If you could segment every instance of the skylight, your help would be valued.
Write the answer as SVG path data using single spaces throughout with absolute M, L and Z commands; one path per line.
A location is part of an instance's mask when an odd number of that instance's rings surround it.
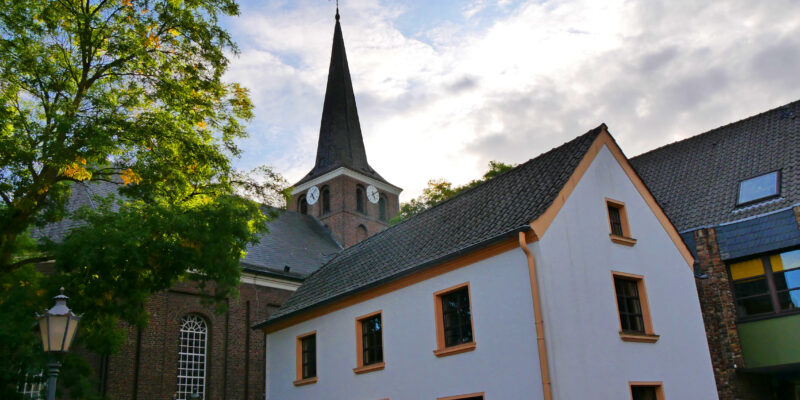
M 739 187 L 739 191 L 737 205 L 747 204 L 768 198 L 778 196 L 780 189 L 780 177 L 779 170 L 741 181 Z

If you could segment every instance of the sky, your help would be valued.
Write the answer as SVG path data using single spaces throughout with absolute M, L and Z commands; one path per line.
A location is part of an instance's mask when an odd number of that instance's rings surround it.
M 630 157 L 800 99 L 800 4 L 795 0 L 666 1 L 656 0 L 574 0 L 552 1 L 492 0 L 431 1 L 341 0 L 339 5 L 344 38 L 369 164 L 389 182 L 403 188 L 402 202 L 418 196 L 429 180 L 443 178 L 459 185 L 484 174 L 491 160 L 520 164 L 605 122 L 626 155 Z M 245 153 L 234 164 L 243 169 L 270 164 L 293 184 L 313 168 L 334 27 L 335 2 L 323 0 L 240 0 L 241 16 L 222 21 L 239 47 L 224 78 L 249 88 L 257 116 L 249 124 L 250 137 L 239 142 Z

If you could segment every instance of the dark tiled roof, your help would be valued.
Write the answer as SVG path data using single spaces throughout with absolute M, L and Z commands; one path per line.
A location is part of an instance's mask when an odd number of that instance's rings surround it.
M 502 238 L 526 228 L 549 207 L 605 125 L 601 126 L 571 141 L 486 182 L 437 205 L 375 235 L 343 251 L 311 276 L 304 283 L 263 326 L 315 306 L 335 300 L 406 275 L 454 256 Z
M 793 209 L 782 211 L 738 222 L 720 226 L 715 229 L 721 257 L 723 261 L 751 255 L 773 251 L 793 246 L 800 245 L 800 230 Z
M 327 229 L 318 221 L 312 217 L 289 211 L 278 211 L 277 217 L 268 224 L 269 232 L 261 236 L 259 243 L 247 247 L 248 252 L 241 264 L 244 270 L 265 274 L 278 275 L 295 279 L 302 279 L 320 267 L 341 249 L 340 245 L 334 240 Z M 74 210 L 83 206 L 93 207 L 94 196 L 105 197 L 117 191 L 118 184 L 100 181 L 89 182 L 81 182 L 73 185 L 67 209 Z M 33 237 L 45 237 L 58 242 L 65 237 L 71 229 L 82 223 L 68 219 L 62 220 L 33 231 Z M 284 270 L 286 266 L 290 267 L 288 273 Z M 269 208 L 264 211 L 275 211 Z
M 763 113 L 654 150 L 632 158 L 631 163 L 678 230 L 682 232 L 738 220 L 785 208 L 800 203 L 800 100 Z M 736 207 L 739 181 L 781 169 L 782 180 L 780 198 L 744 207 Z
M 247 270 L 293 276 L 304 277 L 312 273 L 342 249 L 332 237 L 327 229 L 317 220 L 310 216 L 290 211 L 281 211 L 276 219 L 270 222 L 268 226 L 269 232 L 261 236 L 258 244 L 248 246 L 247 254 L 242 262 L 243 268 Z M 287 275 L 284 270 L 287 265 L 290 269 Z
M 383 182 L 388 183 L 368 164 L 352 85 L 338 13 L 337 12 L 330 64 L 321 122 L 315 166 L 308 174 L 295 184 L 295 186 L 331 171 L 340 167 L 346 167 Z

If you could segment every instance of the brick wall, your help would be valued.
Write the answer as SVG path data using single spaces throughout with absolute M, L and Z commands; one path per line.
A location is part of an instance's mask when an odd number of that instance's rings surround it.
M 265 350 L 264 335 L 259 331 L 252 331 L 251 326 L 266 319 L 290 295 L 289 291 L 248 284 L 240 285 L 240 297 L 228 300 L 228 311 L 220 314 L 216 313 L 213 304 L 206 304 L 201 293 L 190 284 L 182 284 L 174 288 L 154 295 L 146 307 L 151 316 L 148 326 L 140 331 L 134 327 L 128 328 L 128 337 L 120 352 L 109 357 L 105 386 L 107 397 L 120 400 L 173 399 L 177 386 L 178 348 L 180 321 L 185 314 L 199 314 L 205 318 L 209 328 L 206 374 L 206 399 L 237 399 L 262 400 L 264 395 L 264 372 Z
M 708 275 L 708 279 L 697 279 L 697 286 L 719 396 L 719 400 L 764 400 L 770 398 L 766 393 L 771 393 L 769 380 L 760 376 L 744 374 L 738 370 L 745 367 L 741 345 L 736 325 L 736 314 L 732 290 L 726 264 L 722 261 L 714 228 L 698 230 L 694 232 L 698 261 L 702 273 Z

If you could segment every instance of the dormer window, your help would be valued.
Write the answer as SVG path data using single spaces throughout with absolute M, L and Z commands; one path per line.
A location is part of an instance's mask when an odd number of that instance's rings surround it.
M 737 205 L 744 205 L 771 198 L 779 196 L 780 192 L 780 171 L 774 171 L 769 173 L 741 181 L 739 185 L 739 190 L 738 194 Z

